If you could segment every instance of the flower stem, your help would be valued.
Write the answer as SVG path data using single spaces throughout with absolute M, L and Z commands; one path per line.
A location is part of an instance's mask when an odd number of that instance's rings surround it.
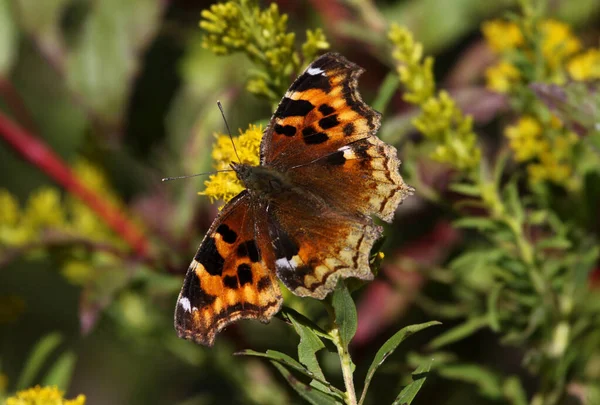
M 139 229 L 120 209 L 84 184 L 80 180 L 63 160 L 40 139 L 34 136 L 13 122 L 5 115 L 0 112 L 0 136 L 28 161 L 37 167 L 72 194 L 78 197 L 100 216 L 114 232 L 118 234 L 133 249 L 137 255 L 144 257 L 148 254 L 150 245 L 148 241 Z
M 353 379 L 353 364 L 347 347 L 344 346 L 340 338 L 339 329 L 336 327 L 329 332 L 333 339 L 333 341 L 338 350 L 345 388 L 346 388 L 346 405 L 357 405 L 357 399 Z

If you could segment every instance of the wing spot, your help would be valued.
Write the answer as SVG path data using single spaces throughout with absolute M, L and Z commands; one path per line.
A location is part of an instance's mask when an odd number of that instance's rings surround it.
M 221 235 L 222 238 L 226 243 L 231 244 L 235 242 L 237 238 L 237 235 L 235 231 L 234 231 L 225 224 L 220 224 L 216 231 L 216 232 Z
M 237 273 L 240 285 L 241 286 L 252 283 L 252 272 L 251 267 L 250 265 L 246 263 L 241 263 L 237 268 Z
M 323 104 L 319 106 L 319 111 L 324 115 L 322 116 L 327 116 L 334 113 L 336 110 L 332 107 L 327 104 Z
M 238 280 L 236 276 L 225 276 L 223 280 L 224 284 L 227 288 L 233 289 L 237 289 L 239 287 L 238 282 Z
M 264 277 L 260 278 L 257 284 L 257 288 L 259 292 L 261 292 L 268 288 L 270 288 L 272 285 L 272 281 L 270 277 L 268 276 L 262 276 Z
M 252 262 L 260 262 L 261 258 L 260 252 L 254 240 L 250 240 L 243 242 L 238 246 L 237 251 L 237 255 L 240 257 L 249 257 Z
M 345 136 L 349 136 L 353 135 L 355 131 L 355 127 L 353 123 L 351 122 L 346 124 L 345 124 L 343 128 L 343 132 Z
M 295 116 L 305 116 L 314 109 L 314 105 L 306 100 L 295 100 L 288 97 L 284 97 L 280 103 L 274 115 L 275 117 L 280 118 L 285 118 Z
M 208 237 L 201 245 L 194 259 L 203 265 L 207 272 L 211 275 L 216 276 L 221 276 L 224 264 L 224 259 L 218 251 L 216 245 L 215 239 L 212 237 Z
M 286 136 L 291 137 L 295 135 L 296 133 L 296 127 L 295 127 L 291 125 L 287 125 L 283 126 L 279 124 L 274 125 L 274 129 L 277 134 Z
M 339 121 L 337 115 L 331 115 L 326 117 L 319 120 L 319 126 L 324 130 L 332 128 L 338 125 L 339 125 Z

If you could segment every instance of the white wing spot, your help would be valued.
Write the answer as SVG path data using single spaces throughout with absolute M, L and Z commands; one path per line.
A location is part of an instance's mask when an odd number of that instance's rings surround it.
M 298 262 L 295 260 L 297 256 L 292 257 L 294 258 L 288 260 L 286 257 L 281 258 L 277 259 L 275 263 L 276 265 L 276 269 L 279 270 L 295 270 L 298 266 Z
M 191 312 L 191 304 L 189 299 L 185 297 L 181 297 L 179 301 L 179 305 L 187 312 Z
M 323 74 L 324 72 L 322 69 L 318 68 L 311 67 L 307 69 L 307 73 L 314 76 L 315 75 Z

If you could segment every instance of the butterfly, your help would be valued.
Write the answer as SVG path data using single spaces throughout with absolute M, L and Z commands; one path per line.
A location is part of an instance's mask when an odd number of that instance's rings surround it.
M 263 134 L 260 147 L 260 164 L 256 166 L 233 162 L 232 167 L 245 189 L 225 205 L 207 232 L 187 272 L 176 306 L 174 323 L 178 336 L 212 347 L 217 333 L 236 320 L 249 318 L 267 322 L 280 310 L 282 299 L 278 279 L 296 295 L 322 299 L 333 290 L 338 280 L 353 277 L 364 280 L 373 279 L 369 264 L 370 250 L 382 233 L 382 228 L 374 223 L 372 214 L 390 223 L 397 207 L 412 191 L 404 182 L 398 171 L 400 163 L 396 149 L 375 136 L 380 126 L 380 114 L 363 102 L 357 88 L 358 78 L 364 70 L 337 53 L 328 53 L 314 60 L 293 83 L 282 99 Z

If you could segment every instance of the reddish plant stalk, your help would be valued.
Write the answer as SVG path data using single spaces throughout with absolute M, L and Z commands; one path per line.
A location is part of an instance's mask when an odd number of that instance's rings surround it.
M 144 256 L 148 253 L 149 245 L 144 235 L 127 217 L 119 208 L 104 199 L 102 195 L 92 190 L 82 183 L 65 162 L 42 141 L 17 125 L 0 111 L 0 134 L 8 144 L 21 154 L 26 160 L 40 169 L 70 193 L 76 196 L 91 208 L 100 217 L 106 221 L 107 225 L 123 239 L 137 255 Z

